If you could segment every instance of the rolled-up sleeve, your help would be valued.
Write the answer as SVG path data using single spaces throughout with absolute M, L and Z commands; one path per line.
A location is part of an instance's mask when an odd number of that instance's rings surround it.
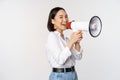
M 82 57 L 83 49 L 81 47 L 80 51 L 77 51 L 73 46 L 72 53 L 74 54 L 72 54 L 76 60 L 80 60 Z
M 83 49 L 81 47 L 80 51 L 78 51 L 74 48 L 76 47 L 74 45 L 71 51 L 72 55 L 73 56 L 75 60 L 80 60 L 82 57 Z M 66 42 L 68 43 L 69 42 L 69 38 L 67 36 L 66 38 Z

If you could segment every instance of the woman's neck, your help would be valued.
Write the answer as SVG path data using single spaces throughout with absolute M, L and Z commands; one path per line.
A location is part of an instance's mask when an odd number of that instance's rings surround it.
M 64 39 L 64 34 L 63 33 L 59 35 L 63 38 L 61 39 Z

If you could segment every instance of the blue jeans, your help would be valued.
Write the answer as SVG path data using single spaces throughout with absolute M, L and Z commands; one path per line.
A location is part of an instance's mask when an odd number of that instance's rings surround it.
M 68 72 L 60 73 L 52 72 L 49 77 L 49 80 L 78 80 L 77 73 L 75 72 Z

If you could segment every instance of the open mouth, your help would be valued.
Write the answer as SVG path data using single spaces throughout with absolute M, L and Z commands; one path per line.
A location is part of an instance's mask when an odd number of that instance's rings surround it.
M 61 25 L 66 26 L 66 23 L 62 23 Z
M 66 26 L 66 24 L 62 24 L 62 26 Z

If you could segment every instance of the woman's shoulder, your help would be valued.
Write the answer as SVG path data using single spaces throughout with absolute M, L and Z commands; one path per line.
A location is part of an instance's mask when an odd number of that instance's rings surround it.
M 53 32 L 49 32 L 48 37 L 54 37 L 55 35 L 55 33 Z
M 51 40 L 55 39 L 57 35 L 56 34 L 55 32 L 49 32 L 48 37 L 48 39 L 52 39 Z
M 49 32 L 48 35 L 47 39 L 47 43 L 51 43 L 49 44 L 56 42 L 57 40 L 57 35 L 53 32 Z

